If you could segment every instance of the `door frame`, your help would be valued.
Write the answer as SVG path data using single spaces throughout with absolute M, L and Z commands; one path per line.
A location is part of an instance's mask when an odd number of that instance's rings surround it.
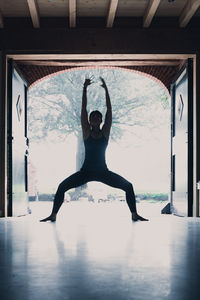
M 191 161 L 193 165 L 193 121 L 192 123 L 193 117 L 193 101 L 190 106 L 189 99 L 193 98 L 193 75 L 194 77 L 193 70 L 193 61 L 189 58 L 176 75 L 173 80 L 171 84 L 170 90 L 171 98 L 171 187 L 170 191 L 171 201 L 171 213 L 178 214 L 174 209 L 174 204 L 173 194 L 174 188 L 176 184 L 175 181 L 175 177 L 176 171 L 174 157 L 174 133 L 176 121 L 176 114 L 175 110 L 176 100 L 176 95 L 175 97 L 177 81 L 180 82 L 185 75 L 187 76 L 187 89 L 188 93 L 187 98 L 187 142 L 188 145 L 187 150 L 187 162 L 188 166 L 187 173 L 187 196 L 188 194 L 187 203 L 187 216 L 193 216 L 193 196 L 194 198 L 193 191 L 193 167 L 190 163 Z
M 23 60 L 65 60 L 95 60 L 101 59 L 114 60 L 131 60 L 142 59 L 151 60 L 149 59 L 158 60 L 171 60 L 180 59 L 184 60 L 190 58 L 193 60 L 193 207 L 192 216 L 199 216 L 199 201 L 198 192 L 196 184 L 200 178 L 197 178 L 197 156 L 199 153 L 197 153 L 197 145 L 199 142 L 197 139 L 197 97 L 197 77 L 198 79 L 197 69 L 199 72 L 199 64 L 197 64 L 197 54 L 128 54 L 51 54 L 47 53 L 39 54 L 30 54 L 11 53 L 7 54 L 5 53 L 2 57 L 2 62 L 0 65 L 0 72 L 3 76 L 2 80 L 2 84 L 4 85 L 0 94 L 0 101 L 3 101 L 2 110 L 2 115 L 4 114 L 3 122 L 4 124 L 4 129 L 1 135 L 2 141 L 4 138 L 4 143 L 1 143 L 1 150 L 0 163 L 2 164 L 1 183 L 0 189 L 1 191 L 1 217 L 5 217 L 8 216 L 7 205 L 7 179 L 8 175 L 7 170 L 7 161 L 8 157 L 7 148 L 7 122 L 8 110 L 7 112 L 8 105 L 7 84 L 8 60 L 13 59 L 14 61 Z M 171 203 L 171 193 L 169 190 L 170 201 Z

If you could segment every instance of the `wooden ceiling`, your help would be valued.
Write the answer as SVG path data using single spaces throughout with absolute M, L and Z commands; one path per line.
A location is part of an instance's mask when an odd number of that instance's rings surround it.
M 16 19 L 21 19 L 23 18 L 30 19 L 33 28 L 41 28 L 42 24 L 41 20 L 50 18 L 53 19 L 60 19 L 58 18 L 66 19 L 66 27 L 71 28 L 77 27 L 79 23 L 79 19 L 84 18 L 94 19 L 95 18 L 102 18 L 106 21 L 103 23 L 105 27 L 112 28 L 117 24 L 116 20 L 122 18 L 140 18 L 142 21 L 141 25 L 145 28 L 150 27 L 154 19 L 161 17 L 176 18 L 178 21 L 178 27 L 185 28 L 193 18 L 200 18 L 200 0 L 121 0 L 0 0 L 0 28 L 6 28 L 7 20 Z
M 165 20 L 166 26 L 173 27 L 173 24 L 183 29 L 191 26 L 193 20 L 200 20 L 200 0 L 123 0 L 0 0 L 0 30 L 9 29 L 17 30 L 19 23 L 22 28 L 30 28 L 37 32 L 44 27 L 63 27 L 73 31 L 81 27 L 104 27 L 108 30 L 112 30 L 112 28 L 123 26 L 138 26 L 147 30 L 153 27 L 160 27 L 156 20 Z M 155 57 L 155 59 L 144 59 L 130 60 L 126 59 L 112 60 L 91 59 L 85 60 L 61 60 L 57 61 L 54 59 L 37 60 L 31 59 L 28 61 L 23 59 L 17 62 L 29 84 L 31 84 L 41 78 L 57 71 L 77 67 L 104 66 L 108 67 L 111 66 L 127 68 L 142 71 L 154 76 L 163 82 L 168 89 L 172 79 L 185 61 L 181 59 L 160 59 Z M 95 20 L 100 20 L 100 22 L 95 22 Z M 131 20 L 137 20 L 135 23 Z

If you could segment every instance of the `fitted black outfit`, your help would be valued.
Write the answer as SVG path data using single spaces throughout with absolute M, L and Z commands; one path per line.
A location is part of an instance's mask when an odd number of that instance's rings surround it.
M 126 195 L 126 200 L 128 205 L 131 212 L 136 212 L 136 204 L 135 197 L 132 184 L 125 179 L 119 175 L 108 170 L 106 163 L 105 156 L 105 152 L 108 144 L 108 140 L 103 136 L 99 139 L 94 138 L 90 135 L 84 142 L 85 148 L 85 159 L 82 168 L 77 172 L 68 177 L 59 185 L 55 196 L 53 208 L 53 213 L 57 213 L 63 202 L 64 198 L 64 193 L 68 190 L 82 185 L 88 182 L 92 181 L 96 181 L 104 183 L 112 187 L 121 189 L 125 191 Z

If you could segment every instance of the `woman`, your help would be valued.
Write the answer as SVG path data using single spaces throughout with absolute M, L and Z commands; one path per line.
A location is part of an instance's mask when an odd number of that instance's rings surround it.
M 102 84 L 101 86 L 105 89 L 107 112 L 106 111 L 105 121 L 101 130 L 100 126 L 102 122 L 102 114 L 98 111 L 91 112 L 88 121 L 87 104 L 87 87 L 92 84 L 92 79 L 85 79 L 83 90 L 82 100 L 81 121 L 83 137 L 85 148 L 85 159 L 82 167 L 79 172 L 77 172 L 65 179 L 58 187 L 55 197 L 52 212 L 50 216 L 40 221 L 42 222 L 51 221 L 56 221 L 56 217 L 64 199 L 64 193 L 68 190 L 82 185 L 92 181 L 98 181 L 106 184 L 112 187 L 124 190 L 126 194 L 126 200 L 132 215 L 132 220 L 135 221 L 139 220 L 144 221 L 149 221 L 137 214 L 135 195 L 134 193 L 132 184 L 119 175 L 108 170 L 105 159 L 105 153 L 108 143 L 112 121 L 112 109 L 108 89 L 104 80 L 102 77 L 100 77 Z

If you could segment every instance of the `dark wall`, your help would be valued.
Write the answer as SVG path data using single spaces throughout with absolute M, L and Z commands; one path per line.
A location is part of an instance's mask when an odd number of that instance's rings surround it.
M 98 54 L 111 54 L 115 53 L 128 54 L 143 54 L 178 53 L 182 54 L 183 53 L 191 54 L 200 51 L 200 29 L 191 29 L 167 28 L 161 29 L 157 28 L 147 29 L 119 28 L 105 29 L 107 28 L 80 28 L 70 29 L 58 28 L 48 29 L 44 28 L 38 29 L 26 29 L 18 28 L 17 30 L 9 29 L 0 29 L 0 48 L 9 52 L 32 53 L 44 53 L 48 52 L 72 54 Z

